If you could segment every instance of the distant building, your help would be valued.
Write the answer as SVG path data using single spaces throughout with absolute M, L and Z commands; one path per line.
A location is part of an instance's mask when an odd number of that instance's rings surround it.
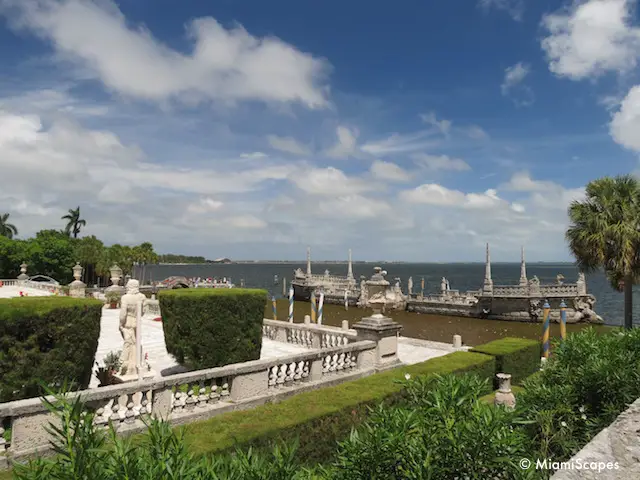
M 219 258 L 214 260 L 213 259 L 212 263 L 223 264 L 230 264 L 233 262 L 228 258 Z

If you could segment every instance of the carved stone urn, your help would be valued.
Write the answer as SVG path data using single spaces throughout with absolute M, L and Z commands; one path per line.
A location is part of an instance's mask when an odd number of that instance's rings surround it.
M 515 408 L 516 400 L 514 395 L 511 389 L 511 374 L 499 373 L 497 375 L 498 380 L 499 388 L 495 395 L 494 405 L 504 405 L 507 409 L 511 409 Z

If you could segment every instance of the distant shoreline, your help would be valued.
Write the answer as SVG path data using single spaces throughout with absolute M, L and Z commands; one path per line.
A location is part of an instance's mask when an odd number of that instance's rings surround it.
M 204 263 L 159 263 L 154 265 L 164 265 L 185 266 L 189 265 L 202 266 L 244 264 L 263 264 L 265 265 L 272 264 L 293 265 L 306 264 L 306 260 L 239 260 L 223 263 L 208 262 Z M 422 262 L 396 261 L 376 260 L 374 261 L 353 261 L 353 265 L 374 264 L 397 265 L 407 264 L 414 265 L 484 265 L 484 262 Z M 548 261 L 534 262 L 528 261 L 526 265 L 574 265 L 574 262 L 564 261 Z M 325 260 L 313 260 L 312 265 L 316 264 L 331 265 L 347 265 L 349 261 Z M 492 261 L 491 265 L 519 265 L 520 262 L 504 262 Z

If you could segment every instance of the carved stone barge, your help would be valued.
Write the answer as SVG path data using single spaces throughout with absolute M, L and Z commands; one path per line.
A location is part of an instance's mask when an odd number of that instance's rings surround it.
M 348 256 L 348 269 L 346 277 L 330 275 L 328 270 L 321 274 L 312 274 L 311 269 L 311 259 L 310 248 L 307 248 L 307 260 L 306 273 L 299 268 L 294 271 L 294 275 L 291 285 L 294 290 L 294 299 L 302 301 L 309 301 L 313 293 L 318 296 L 321 291 L 325 294 L 324 299 L 325 303 L 341 305 L 347 303 L 351 306 L 356 306 L 360 298 L 361 290 L 353 274 L 351 253 L 350 249 Z
M 443 278 L 440 295 L 411 295 L 407 303 L 407 311 L 434 314 L 502 320 L 542 322 L 543 318 L 543 306 L 545 301 L 549 302 L 551 308 L 550 317 L 551 322 L 560 322 L 560 304 L 564 300 L 567 307 L 567 323 L 583 322 L 602 323 L 602 318 L 595 313 L 593 309 L 596 301 L 595 297 L 587 292 L 586 282 L 584 274 L 580 273 L 576 283 L 567 284 L 562 281 L 563 277 L 559 275 L 556 284 L 541 285 L 536 276 L 529 280 L 526 273 L 526 266 L 523 248 L 521 256 L 521 273 L 518 285 L 494 285 L 491 275 L 491 264 L 489 247 L 487 243 L 486 252 L 485 275 L 482 289 L 463 293 L 449 289 L 448 281 Z
M 567 323 L 583 322 L 602 323 L 603 319 L 594 312 L 595 297 L 587 292 L 585 276 L 580 272 L 576 283 L 564 283 L 560 274 L 556 284 L 541 285 L 537 277 L 527 279 L 524 248 L 521 253 L 521 269 L 519 283 L 515 285 L 494 285 L 491 275 L 491 264 L 489 247 L 487 243 L 486 252 L 485 276 L 482 288 L 474 291 L 461 292 L 451 289 L 446 278 L 442 279 L 440 294 L 426 295 L 412 293 L 413 280 L 409 278 L 407 295 L 402 292 L 399 277 L 392 286 L 385 278 L 386 272 L 377 266 L 373 276 L 367 280 L 362 276 L 359 285 L 353 274 L 350 249 L 347 276 L 343 277 L 328 274 L 312 274 L 310 249 L 307 249 L 307 271 L 295 270 L 292 284 L 296 301 L 309 301 L 312 294 L 318 295 L 322 291 L 325 296 L 325 303 L 340 304 L 347 302 L 350 306 L 369 307 L 372 299 L 384 296 L 387 308 L 421 313 L 514 321 L 542 322 L 543 316 L 543 304 L 547 300 L 551 307 L 550 319 L 554 322 L 560 322 L 560 304 L 564 300 L 567 307 Z

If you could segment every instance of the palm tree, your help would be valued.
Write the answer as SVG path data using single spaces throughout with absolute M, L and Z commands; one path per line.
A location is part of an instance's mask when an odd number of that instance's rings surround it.
M 578 267 L 586 273 L 603 268 L 613 288 L 617 291 L 624 291 L 624 326 L 628 329 L 633 328 L 632 305 L 633 284 L 640 278 L 640 184 L 637 179 L 629 175 L 614 177 L 606 177 L 590 182 L 586 188 L 586 199 L 582 201 L 572 201 L 568 211 L 571 223 L 566 234 L 570 249 L 575 257 Z
M 86 221 L 80 218 L 80 208 L 79 206 L 75 209 L 69 209 L 68 212 L 70 213 L 60 218 L 68 221 L 65 230 L 65 231 L 69 236 L 72 232 L 75 239 L 80 232 L 80 228 L 86 225 Z
M 3 236 L 12 239 L 14 235 L 19 234 L 17 229 L 13 224 L 7 223 L 10 216 L 9 212 L 4 214 L 0 215 L 0 236 Z

